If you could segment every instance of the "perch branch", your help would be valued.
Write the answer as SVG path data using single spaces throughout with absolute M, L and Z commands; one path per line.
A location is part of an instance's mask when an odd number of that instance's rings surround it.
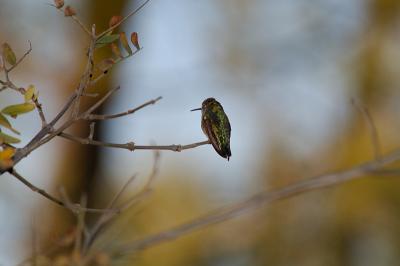
M 139 150 L 168 150 L 178 152 L 189 149 L 195 148 L 202 145 L 210 144 L 209 140 L 190 144 L 186 145 L 159 145 L 161 146 L 155 145 L 135 145 L 134 142 L 122 143 L 121 144 L 117 143 L 113 143 L 98 141 L 88 138 L 83 138 L 71 135 L 67 133 L 62 132 L 57 135 L 64 138 L 84 145 L 89 145 L 106 147 L 115 148 L 126 149 L 130 151 Z

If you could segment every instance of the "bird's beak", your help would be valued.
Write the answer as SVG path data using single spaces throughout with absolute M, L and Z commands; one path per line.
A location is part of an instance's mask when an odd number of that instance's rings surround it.
M 191 111 L 195 111 L 202 110 L 202 108 L 198 108 L 190 110 Z

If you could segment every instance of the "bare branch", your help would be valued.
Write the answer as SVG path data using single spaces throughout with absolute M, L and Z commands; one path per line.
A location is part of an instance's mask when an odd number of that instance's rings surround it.
M 133 56 L 137 53 L 143 49 L 144 49 L 144 47 L 140 47 L 140 49 L 135 50 L 131 55 L 121 58 L 115 61 L 116 62 L 107 68 L 102 70 L 102 73 L 100 74 L 94 79 L 90 82 L 90 86 L 92 86 L 94 85 L 104 77 L 113 67 L 115 65 Z
M 378 131 L 373 119 L 367 107 L 360 102 L 353 98 L 352 98 L 351 102 L 360 112 L 363 116 L 368 126 L 369 130 L 375 159 L 378 161 L 381 155 L 381 147 L 379 139 Z
M 87 116 L 91 115 L 93 111 L 94 111 L 103 104 L 103 102 L 107 100 L 114 92 L 120 89 L 120 86 L 118 86 L 115 88 L 110 90 L 98 101 L 94 104 L 79 117 L 82 119 L 86 119 L 87 117 Z
M 115 143 L 110 143 L 106 142 L 98 141 L 88 138 L 83 138 L 75 136 L 62 132 L 57 135 L 59 136 L 78 143 L 85 145 L 89 145 L 106 147 L 115 148 L 126 149 L 130 151 L 139 150 L 168 150 L 177 152 L 181 152 L 181 151 L 198 147 L 198 146 L 210 144 L 209 140 L 190 144 L 186 145 L 163 145 L 159 146 L 155 145 L 135 145 L 134 142 L 122 143 L 123 144 Z
M 91 38 L 90 43 L 87 54 L 88 58 L 85 70 L 77 90 L 77 96 L 75 100 L 74 99 L 73 107 L 71 115 L 71 117 L 75 118 L 79 115 L 80 101 L 81 97 L 84 93 L 90 82 L 91 77 L 93 73 L 93 66 L 95 46 L 96 44 L 95 24 L 93 24 L 92 27 Z
M 92 139 L 86 138 L 82 138 L 78 137 L 65 133 L 61 132 L 63 133 L 59 133 L 59 136 L 78 143 L 85 145 L 101 146 L 104 147 L 117 148 L 126 149 L 132 151 L 135 149 L 135 144 L 132 142 L 126 143 L 124 144 L 110 143 L 98 141 Z
M 53 196 L 49 194 L 44 190 L 37 187 L 31 183 L 23 177 L 13 168 L 9 172 L 21 182 L 28 187 L 33 191 L 38 193 L 40 194 L 51 201 L 63 207 L 66 207 L 64 203 L 60 200 Z
M 276 201 L 319 189 L 327 188 L 339 184 L 362 177 L 375 171 L 381 169 L 386 165 L 400 160 L 400 150 L 397 150 L 392 153 L 382 157 L 379 161 L 373 160 L 346 170 L 339 172 L 317 176 L 308 180 L 300 181 L 277 190 L 271 191 L 263 191 L 245 200 L 229 206 L 211 212 L 198 218 L 172 228 L 143 238 L 126 244 L 121 246 L 116 249 L 115 255 L 127 254 L 141 249 L 145 249 L 165 242 L 173 240 L 213 224 L 219 223 L 236 217 L 244 214 Z
M 41 120 L 42 126 L 42 128 L 45 128 L 47 124 L 45 116 L 43 111 L 42 106 L 38 101 L 39 100 L 35 97 L 34 99 L 33 97 L 33 101 L 35 105 L 37 110 L 38 110 L 39 116 Z
M 120 212 L 125 210 L 129 208 L 135 203 L 141 200 L 146 197 L 150 193 L 152 189 L 152 185 L 157 175 L 159 170 L 160 153 L 157 149 L 154 153 L 154 161 L 152 170 L 150 174 L 144 187 L 135 195 L 124 203 L 120 205 L 118 209 Z
M 174 145 L 176 144 L 170 145 L 161 146 L 153 145 L 155 146 L 150 145 L 146 146 L 147 145 L 135 145 L 135 150 L 168 150 L 178 152 L 180 152 L 184 150 L 195 148 L 199 146 L 210 144 L 210 141 L 208 140 L 206 141 L 204 141 L 190 144 L 184 145 Z
M 89 36 L 93 36 L 92 35 L 90 31 L 79 19 L 76 15 L 72 15 L 71 18 L 82 28 L 84 32 L 88 34 Z
M 70 204 L 67 204 L 63 201 L 51 195 L 44 190 L 35 186 L 26 179 L 19 174 L 14 168 L 13 168 L 9 170 L 9 173 L 15 177 L 21 182 L 28 187 L 33 191 L 38 193 L 53 202 L 60 206 L 64 207 L 70 210 L 75 213 L 80 213 L 78 212 L 84 211 L 94 213 L 115 212 L 115 210 L 105 209 L 83 208 L 78 204 L 72 204 L 69 206 Z
M 103 213 L 96 222 L 95 224 L 90 231 L 85 239 L 84 244 L 84 251 L 86 251 L 93 242 L 94 241 L 96 236 L 112 218 L 116 215 L 120 213 L 119 209 L 118 211 L 117 211 L 113 213 L 109 212 L 110 213 Z M 114 208 L 115 203 L 116 203 L 125 191 L 129 185 L 133 182 L 136 177 L 136 174 L 127 180 L 127 181 L 120 190 L 114 197 L 110 202 L 106 208 L 110 209 Z
M 93 121 L 94 120 L 103 120 L 112 119 L 124 116 L 135 113 L 137 111 L 149 105 L 153 105 L 154 104 L 158 101 L 162 99 L 161 95 L 160 97 L 157 98 L 149 101 L 133 109 L 131 109 L 127 111 L 111 115 L 104 115 L 94 114 L 88 115 L 86 119 L 89 120 Z
M 81 28 L 84 32 L 90 36 L 91 36 L 91 33 L 89 29 L 80 21 L 78 17 L 75 16 L 77 15 L 74 15 L 70 16 Z M 62 12 L 60 13 L 64 13 L 62 8 L 57 8 L 57 6 L 53 4 L 48 4 L 48 5 L 52 6 L 57 9 L 55 10 Z
M 104 213 L 99 219 L 94 226 L 85 242 L 85 250 L 93 243 L 96 237 L 101 231 L 105 229 L 105 228 L 114 217 L 129 208 L 142 199 L 146 196 L 150 194 L 152 185 L 158 173 L 160 157 L 160 152 L 156 151 L 154 154 L 154 161 L 152 170 L 149 176 L 145 185 L 139 192 L 129 199 L 124 203 L 123 203 L 117 208 L 118 212 L 114 212 Z M 132 182 L 135 176 L 130 178 L 109 204 L 108 209 L 114 208 L 115 204 L 131 182 Z

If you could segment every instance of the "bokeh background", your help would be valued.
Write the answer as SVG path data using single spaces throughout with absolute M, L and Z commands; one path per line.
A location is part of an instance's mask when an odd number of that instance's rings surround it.
M 99 86 L 100 91 L 120 84 L 122 89 L 100 109 L 104 113 L 120 112 L 162 95 L 162 101 L 131 116 L 103 123 L 97 127 L 96 139 L 122 143 L 132 141 L 138 144 L 185 144 L 206 140 L 200 128 L 200 113 L 188 112 L 208 97 L 214 97 L 222 103 L 232 124 L 232 159 L 227 163 L 208 145 L 180 153 L 162 152 L 160 172 L 153 186 L 153 193 L 141 204 L 122 216 L 103 241 L 116 243 L 167 229 L 215 208 L 236 202 L 262 190 L 275 188 L 319 174 L 338 170 L 374 158 L 368 126 L 362 115 L 350 102 L 355 99 L 368 107 L 378 129 L 383 153 L 399 147 L 400 53 L 400 0 L 282 0 L 225 0 L 215 1 L 153 0 L 121 28 L 127 32 L 137 31 L 143 50 L 132 58 L 116 66 Z M 122 262 L 122 265 L 297 265 L 301 266 L 326 265 L 398 265 L 400 261 L 400 181 L 395 177 L 371 177 L 335 187 L 298 196 L 136 254 Z M 27 40 L 32 41 L 33 51 L 11 76 L 19 86 L 37 85 L 47 118 L 54 116 L 77 84 L 84 67 L 87 37 L 75 23 L 43 1 L 17 0 L 0 0 L 0 42 L 9 42 L 19 56 L 28 48 Z M 84 192 L 89 196 L 89 206 L 101 208 L 130 176 L 138 172 L 139 176 L 132 186 L 131 194 L 140 189 L 152 168 L 153 152 L 105 149 L 79 145 L 57 138 L 33 153 L 18 165 L 19 172 L 33 183 L 55 194 L 61 185 L 76 202 Z M 77 223 L 72 215 L 33 192 L 5 173 L 0 181 L 0 265 L 13 265 L 30 255 L 33 231 L 41 248 L 46 249 Z M 111 15 L 126 14 L 141 3 L 137 1 L 69 0 L 81 20 L 88 25 L 94 21 L 99 29 L 106 29 Z M 23 145 L 40 129 L 40 121 L 35 112 L 16 119 L 15 127 L 22 132 Z M 20 96 L 10 92 L 1 92 L 0 106 L 20 101 Z M 69 131 L 80 136 L 87 134 L 87 126 L 81 125 Z

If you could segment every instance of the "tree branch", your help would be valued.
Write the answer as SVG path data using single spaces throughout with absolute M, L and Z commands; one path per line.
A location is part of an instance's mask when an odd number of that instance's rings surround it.
M 141 249 L 145 249 L 159 244 L 179 238 L 183 236 L 211 225 L 231 219 L 279 200 L 291 197 L 311 191 L 326 188 L 359 178 L 368 174 L 374 174 L 378 170 L 389 164 L 400 160 L 400 149 L 385 156 L 381 157 L 379 161 L 373 160 L 346 170 L 339 172 L 317 176 L 304 181 L 300 181 L 277 190 L 261 192 L 245 200 L 229 206 L 221 208 L 170 229 L 128 243 L 117 248 L 114 254 L 116 256 L 133 252 Z
M 19 174 L 14 168 L 13 168 L 8 171 L 8 172 L 33 191 L 43 196 L 49 200 L 57 204 L 58 205 L 68 209 L 75 213 L 80 213 L 78 212 L 84 211 L 94 213 L 115 212 L 115 210 L 110 209 L 106 209 L 84 208 L 79 205 L 81 204 L 71 204 L 71 206 L 69 206 L 63 201 L 51 195 L 44 190 L 36 186 L 31 183 L 26 179 Z
M 44 190 L 37 187 L 31 183 L 26 179 L 19 174 L 13 167 L 9 172 L 11 174 L 18 179 L 18 180 L 31 189 L 31 190 L 40 194 L 51 201 L 63 207 L 66 207 L 64 203 L 60 200 L 53 196 L 49 194 Z
M 114 148 L 126 149 L 130 151 L 139 150 L 166 150 L 178 152 L 189 149 L 195 148 L 199 146 L 204 145 L 210 144 L 209 140 L 190 144 L 186 145 L 174 145 L 176 144 L 170 145 L 135 145 L 134 142 L 122 143 L 121 144 L 117 143 L 113 143 L 98 141 L 88 138 L 83 138 L 71 135 L 67 133 L 62 132 L 57 135 L 59 136 L 72 141 L 85 145 L 89 145 Z

